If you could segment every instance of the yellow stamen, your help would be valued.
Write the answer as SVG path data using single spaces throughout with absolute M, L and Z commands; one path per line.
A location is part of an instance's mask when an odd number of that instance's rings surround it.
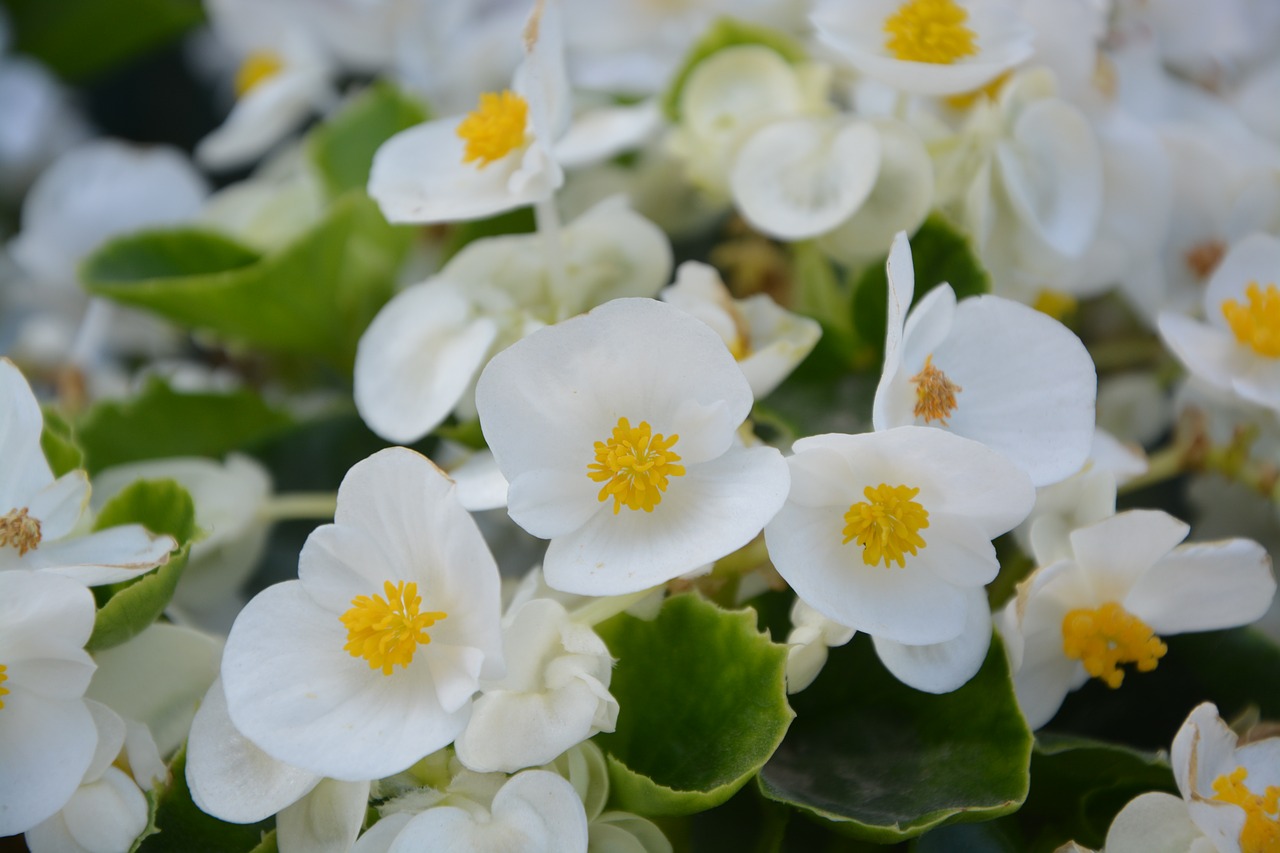
M 945 373 L 933 365 L 929 354 L 926 359 L 923 369 L 910 380 L 916 387 L 916 402 L 913 409 L 914 417 L 923 418 L 927 424 L 936 420 L 943 426 L 947 426 L 947 420 L 958 406 L 956 394 L 964 390 L 948 378 Z
M 680 437 L 674 433 L 668 438 L 660 434 L 652 435 L 650 423 L 642 421 L 637 428 L 632 428 L 627 418 L 621 417 L 607 442 L 594 442 L 595 462 L 588 465 L 588 477 L 595 482 L 604 483 L 598 494 L 598 500 L 605 503 L 612 495 L 614 502 L 613 511 L 616 516 L 623 505 L 632 510 L 642 509 L 649 513 L 660 503 L 670 477 L 685 475 L 685 468 L 677 464 L 682 458 L 671 450 Z
M 254 51 L 247 55 L 237 72 L 234 82 L 234 87 L 237 97 L 242 97 L 254 88 L 275 76 L 283 69 L 284 63 L 278 55 L 270 51 Z
M 0 547 L 11 546 L 17 549 L 20 557 L 37 547 L 42 540 L 41 521 L 28 515 L 29 509 L 25 508 L 13 509 L 0 518 Z
M 8 680 L 7 671 L 7 667 L 0 663 L 0 709 L 4 709 L 4 702 L 2 697 L 10 693 L 9 689 L 8 689 L 3 686 L 4 682 Z
M 1077 312 L 1079 301 L 1073 296 L 1064 292 L 1046 288 L 1039 292 L 1032 307 L 1041 312 L 1061 322 L 1064 322 Z
M 886 569 L 894 561 L 901 568 L 905 568 L 905 553 L 915 554 L 927 544 L 917 531 L 929 527 L 929 514 L 920 503 L 913 500 L 920 490 L 903 485 L 891 486 L 883 483 L 876 487 L 867 486 L 862 492 L 868 501 L 852 504 L 844 516 L 843 543 L 857 539 L 855 543 L 863 548 L 863 562 L 874 566 L 882 561 Z
M 1122 685 L 1125 673 L 1118 665 L 1132 663 L 1139 672 L 1149 672 L 1155 669 L 1159 660 L 1167 653 L 1167 647 L 1148 625 L 1115 602 L 1108 602 L 1095 609 L 1075 609 L 1066 614 L 1062 627 L 1064 652 L 1068 658 L 1080 660 L 1090 676 L 1098 678 L 1114 689 Z
M 963 110 L 973 106 L 980 98 L 985 97 L 992 102 L 996 101 L 1000 92 L 1004 85 L 1012 77 L 1012 70 L 1002 73 L 985 85 L 979 88 L 944 98 L 946 104 L 953 109 Z
M 1189 270 L 1201 281 L 1207 280 L 1225 255 L 1228 247 L 1224 241 L 1215 239 L 1209 239 L 1195 245 L 1184 254 L 1184 260 Z
M 416 583 L 385 581 L 384 586 L 385 599 L 380 595 L 359 596 L 352 600 L 352 606 L 340 619 L 348 630 L 348 641 L 344 648 L 354 657 L 361 657 L 367 660 L 371 669 L 381 669 L 384 675 L 390 675 L 395 665 L 406 667 L 412 660 L 418 646 L 430 643 L 431 639 L 425 630 L 446 617 L 447 613 L 436 611 L 420 613 L 421 596 L 417 592 Z
M 1221 307 L 1222 312 L 1239 343 L 1248 346 L 1261 356 L 1273 358 L 1280 357 L 1280 291 L 1275 284 L 1268 284 L 1264 292 L 1256 282 L 1250 282 L 1246 288 L 1247 306 L 1232 299 L 1224 300 Z
M 508 90 L 498 93 L 484 93 L 480 95 L 478 107 L 459 124 L 455 133 L 466 142 L 463 163 L 478 161 L 477 168 L 481 169 L 521 146 L 524 142 L 528 110 L 527 102 L 520 96 Z
M 965 25 L 968 18 L 968 12 L 952 0 L 909 0 L 899 7 L 897 11 L 885 20 L 884 31 L 888 37 L 886 47 L 896 59 L 936 64 L 952 64 L 964 57 L 977 55 L 976 34 Z
M 1231 773 L 1220 776 L 1213 782 L 1214 800 L 1238 806 L 1245 810 L 1246 820 L 1239 839 L 1242 853 L 1280 853 L 1280 786 L 1268 786 L 1262 795 L 1255 794 L 1243 783 L 1248 775 L 1247 769 L 1241 765 Z

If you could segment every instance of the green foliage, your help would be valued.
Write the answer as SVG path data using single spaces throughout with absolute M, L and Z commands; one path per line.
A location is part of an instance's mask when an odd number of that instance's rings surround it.
M 316 358 L 348 373 L 351 369 L 359 336 L 392 292 L 394 279 L 412 232 L 386 224 L 375 204 L 361 192 L 350 192 L 332 203 L 321 221 L 279 251 L 264 257 L 218 234 L 189 229 L 138 233 L 110 242 L 87 259 L 80 273 L 89 292 L 153 312 L 189 328 L 210 331 L 231 343 Z
M 681 93 L 689 77 L 698 64 L 723 49 L 740 45 L 760 45 L 775 51 L 788 62 L 793 64 L 804 61 L 807 57 L 805 50 L 798 43 L 774 29 L 729 18 L 721 18 L 714 23 L 692 47 L 662 96 L 661 105 L 666 117 L 674 123 L 680 120 L 679 106 Z
M 442 261 L 447 262 L 470 243 L 483 238 L 533 232 L 537 226 L 533 207 L 522 207 L 486 218 L 461 222 L 453 224 L 448 240 L 444 248 Z
M 316 168 L 328 193 L 335 198 L 350 190 L 363 190 L 367 184 L 373 157 L 379 146 L 393 135 L 427 120 L 428 112 L 421 103 L 405 94 L 390 83 L 379 81 L 311 133 L 307 141 L 307 152 Z
M 292 416 L 268 406 L 256 392 L 244 389 L 228 393 L 185 393 L 174 391 L 160 378 L 152 378 L 137 397 L 123 401 L 108 400 L 96 405 L 85 414 L 78 425 L 78 434 L 90 474 L 121 463 L 176 456 L 220 456 L 279 434 L 293 426 Z
M 727 611 L 692 594 L 668 598 L 655 620 L 647 621 L 623 614 L 597 628 L 617 662 L 610 689 L 622 708 L 615 732 L 596 737 L 608 758 L 614 807 L 646 815 L 692 814 L 724 802 L 756 773 L 781 741 L 793 716 L 786 699 L 784 678 L 786 650 L 757 631 L 755 614 L 751 610 Z
M 915 276 L 914 303 L 940 283 L 950 283 L 958 299 L 990 292 L 989 277 L 965 235 L 937 214 L 930 216 L 910 240 Z M 883 353 L 887 310 L 887 293 L 886 257 L 869 265 L 858 278 L 853 297 L 853 323 L 862 342 Z
M 948 822 L 986 820 L 1015 811 L 1027 795 L 1032 738 L 1018 709 L 1003 648 L 997 637 L 980 672 L 966 686 L 944 696 L 921 693 L 900 683 L 879 662 L 869 638 L 860 635 L 846 646 L 835 650 L 815 684 L 792 698 L 798 717 L 786 739 L 760 773 L 763 794 L 832 821 L 851 836 L 884 843 L 902 840 Z
M 170 782 L 161 792 L 155 821 L 159 829 L 158 833 L 145 838 L 139 848 L 139 853 L 191 853 L 196 850 L 222 853 L 264 853 L 275 848 L 261 846 L 267 843 L 265 836 L 272 828 L 271 820 L 249 825 L 240 825 L 223 822 L 201 811 L 193 801 L 185 778 L 186 750 L 184 745 L 170 763 Z
M 203 20 L 202 3 L 196 0 L 5 0 L 0 4 L 8 14 L 14 40 L 13 51 L 34 56 L 63 78 L 75 82 L 109 71 L 141 54 L 171 41 Z
M 154 534 L 168 534 L 177 541 L 178 547 L 170 555 L 167 563 L 137 578 L 106 587 L 105 594 L 109 596 L 97 612 L 94 629 L 86 648 L 97 651 L 120 644 L 137 635 L 156 620 L 170 601 L 185 566 L 191 544 L 197 534 L 194 505 L 189 493 L 173 480 L 141 480 L 129 485 L 103 507 L 95 523 L 95 531 L 126 524 L 141 524 Z
M 71 425 L 59 412 L 48 406 L 43 406 L 43 428 L 41 436 L 41 447 L 55 477 L 59 477 L 68 472 L 82 468 L 84 464 L 84 453 L 77 443 Z

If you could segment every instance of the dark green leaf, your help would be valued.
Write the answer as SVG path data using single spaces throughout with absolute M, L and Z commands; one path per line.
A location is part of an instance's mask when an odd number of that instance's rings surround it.
M 278 435 L 293 425 L 291 416 L 270 407 L 253 391 L 182 393 L 174 391 L 162 379 L 152 378 L 137 397 L 124 401 L 105 401 L 89 410 L 78 425 L 78 435 L 90 474 L 114 465 L 148 459 L 190 455 L 216 457 Z
M 785 741 L 761 772 L 761 788 L 767 796 L 832 820 L 852 836 L 880 842 L 899 841 L 946 822 L 990 819 L 1015 810 L 1026 796 L 1032 739 L 1016 703 L 1004 651 L 997 637 L 981 670 L 966 686 L 941 696 L 922 693 L 900 684 L 879 662 L 869 639 L 861 635 L 848 645 L 835 650 L 813 686 L 792 698 L 798 717 Z
M 458 223 L 453 226 L 443 252 L 442 261 L 448 261 L 469 244 L 483 238 L 515 234 L 529 233 L 535 230 L 536 224 L 533 207 L 522 207 L 486 218 Z
M 363 190 L 367 184 L 373 157 L 379 146 L 394 134 L 428 120 L 427 110 L 421 103 L 403 93 L 390 83 L 381 81 L 374 84 L 332 118 L 314 130 L 308 138 L 307 151 L 330 195 L 336 197 L 350 190 Z
M 249 825 L 231 824 L 218 820 L 202 811 L 193 801 L 185 778 L 186 750 L 184 746 L 175 756 L 170 765 L 171 782 L 161 795 L 156 821 L 160 832 L 145 839 L 139 849 L 141 853 L 192 853 L 196 851 L 212 853 L 241 853 L 254 850 L 266 841 L 264 836 L 273 828 L 271 820 Z M 264 853 L 271 848 L 262 848 Z
M 930 216 L 910 240 L 915 276 L 914 303 L 940 283 L 950 283 L 958 299 L 990 292 L 989 276 L 974 252 L 966 236 L 937 214 Z M 862 341 L 882 353 L 886 328 L 887 293 L 886 257 L 870 264 L 859 277 L 853 296 L 853 323 Z
M 692 594 L 669 598 L 654 621 L 647 621 L 623 614 L 597 628 L 618 662 L 610 689 L 621 705 L 616 731 L 596 738 L 609 760 L 613 800 L 619 808 L 645 815 L 690 814 L 723 803 L 755 773 L 781 741 L 793 716 L 786 700 L 784 678 L 786 650 L 757 631 L 754 611 L 726 611 Z
M 55 477 L 59 477 L 68 472 L 82 468 L 84 464 L 84 453 L 77 443 L 70 423 L 58 412 L 48 406 L 43 407 L 44 424 L 41 436 L 41 447 Z

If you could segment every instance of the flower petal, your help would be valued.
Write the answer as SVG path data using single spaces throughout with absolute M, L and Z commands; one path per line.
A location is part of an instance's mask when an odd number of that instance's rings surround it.
M 963 631 L 953 640 L 927 645 L 907 645 L 882 637 L 873 637 L 873 642 L 878 656 L 887 669 L 902 682 L 916 689 L 937 694 L 950 692 L 964 685 L 977 673 L 985 660 L 991 639 L 992 621 L 985 590 L 979 586 L 964 591 L 968 607 Z
M 1139 577 L 1123 602 L 1125 609 L 1142 619 L 1159 635 L 1224 629 L 1248 624 L 1262 617 L 1268 610 L 1275 596 L 1276 582 L 1271 570 L 1271 562 L 1264 548 L 1253 540 L 1234 539 L 1218 542 L 1189 544 L 1175 548 Z

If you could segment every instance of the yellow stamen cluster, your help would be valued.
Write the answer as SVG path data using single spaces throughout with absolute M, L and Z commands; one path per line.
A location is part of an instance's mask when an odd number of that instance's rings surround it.
M 254 88 L 278 74 L 284 67 L 283 61 L 278 55 L 270 51 L 255 51 L 247 55 L 238 70 L 234 80 L 234 86 L 237 97 L 242 97 Z
M 4 702 L 2 697 L 11 693 L 8 689 L 3 686 L 4 682 L 8 680 L 7 671 L 7 667 L 0 663 L 0 709 L 4 709 Z
M 477 168 L 482 169 L 520 147 L 524 143 L 528 109 L 528 104 L 522 97 L 508 90 L 498 93 L 484 93 L 480 95 L 478 107 L 459 124 L 455 133 L 466 142 L 463 159 L 464 164 L 478 161 Z
M 1041 290 L 1037 295 L 1032 307 L 1041 312 L 1061 322 L 1065 321 L 1077 312 L 1080 302 L 1072 295 L 1064 292 L 1046 288 Z
M 887 36 L 886 47 L 896 59 L 935 64 L 952 64 L 964 57 L 977 55 L 976 34 L 965 25 L 968 18 L 968 12 L 952 0 L 908 0 L 884 21 L 884 31 Z
M 598 500 L 605 503 L 611 495 L 614 501 L 613 511 L 616 516 L 624 504 L 628 509 L 650 512 L 659 504 L 672 476 L 680 476 L 686 473 L 685 468 L 677 464 L 682 458 L 671 450 L 680 437 L 675 434 L 665 438 L 661 433 L 652 435 L 650 423 L 643 421 L 634 429 L 627 418 L 621 417 L 607 442 L 594 442 L 595 462 L 588 465 L 588 477 L 595 482 L 604 483 L 598 494 Z
M 1267 284 L 1265 291 L 1255 282 L 1250 282 L 1246 288 L 1247 306 L 1230 298 L 1222 303 L 1222 312 L 1239 343 L 1248 346 L 1261 356 L 1273 358 L 1280 357 L 1280 291 L 1275 284 Z
M 41 523 L 38 519 L 29 516 L 29 509 L 25 508 L 13 509 L 0 518 L 0 547 L 11 546 L 18 549 L 19 557 L 36 548 L 42 540 Z
M 843 543 L 854 541 L 863 549 L 863 562 L 874 566 L 882 561 L 886 568 L 895 561 L 900 568 L 905 568 L 905 553 L 915 554 L 927 544 L 918 532 L 929 526 L 929 514 L 920 503 L 913 500 L 920 490 L 903 485 L 892 486 L 883 483 L 875 487 L 867 486 L 863 492 L 866 501 L 852 504 L 844 516 Z
M 1139 672 L 1149 672 L 1155 669 L 1159 660 L 1167 653 L 1167 647 L 1148 625 L 1115 602 L 1108 602 L 1095 609 L 1075 609 L 1065 615 L 1062 627 L 1064 652 L 1068 658 L 1080 660 L 1090 676 L 1098 678 L 1114 689 L 1121 685 L 1125 674 L 1119 665 L 1133 663 Z
M 932 364 L 932 355 L 926 357 L 923 369 L 910 380 L 916 387 L 916 402 L 912 411 L 915 417 L 924 419 L 927 424 L 937 420 L 943 426 L 947 425 L 947 420 L 958 406 L 956 394 L 964 390 L 948 378 L 945 373 Z
M 381 669 L 384 675 L 390 675 L 395 665 L 406 667 L 412 660 L 418 646 L 430 643 L 431 639 L 425 630 L 446 617 L 446 613 L 437 611 L 419 612 L 422 599 L 415 583 L 385 581 L 384 586 L 385 599 L 380 595 L 359 596 L 352 600 L 352 606 L 340 619 L 348 631 L 348 641 L 344 647 L 352 656 L 366 659 L 371 669 Z
M 1249 771 L 1242 766 L 1237 768 L 1231 773 L 1220 776 L 1212 783 L 1215 794 L 1213 799 L 1241 807 L 1245 811 L 1246 819 L 1239 839 L 1242 853 L 1277 853 L 1280 849 L 1280 786 L 1268 786 L 1262 795 L 1254 794 L 1244 783 Z

